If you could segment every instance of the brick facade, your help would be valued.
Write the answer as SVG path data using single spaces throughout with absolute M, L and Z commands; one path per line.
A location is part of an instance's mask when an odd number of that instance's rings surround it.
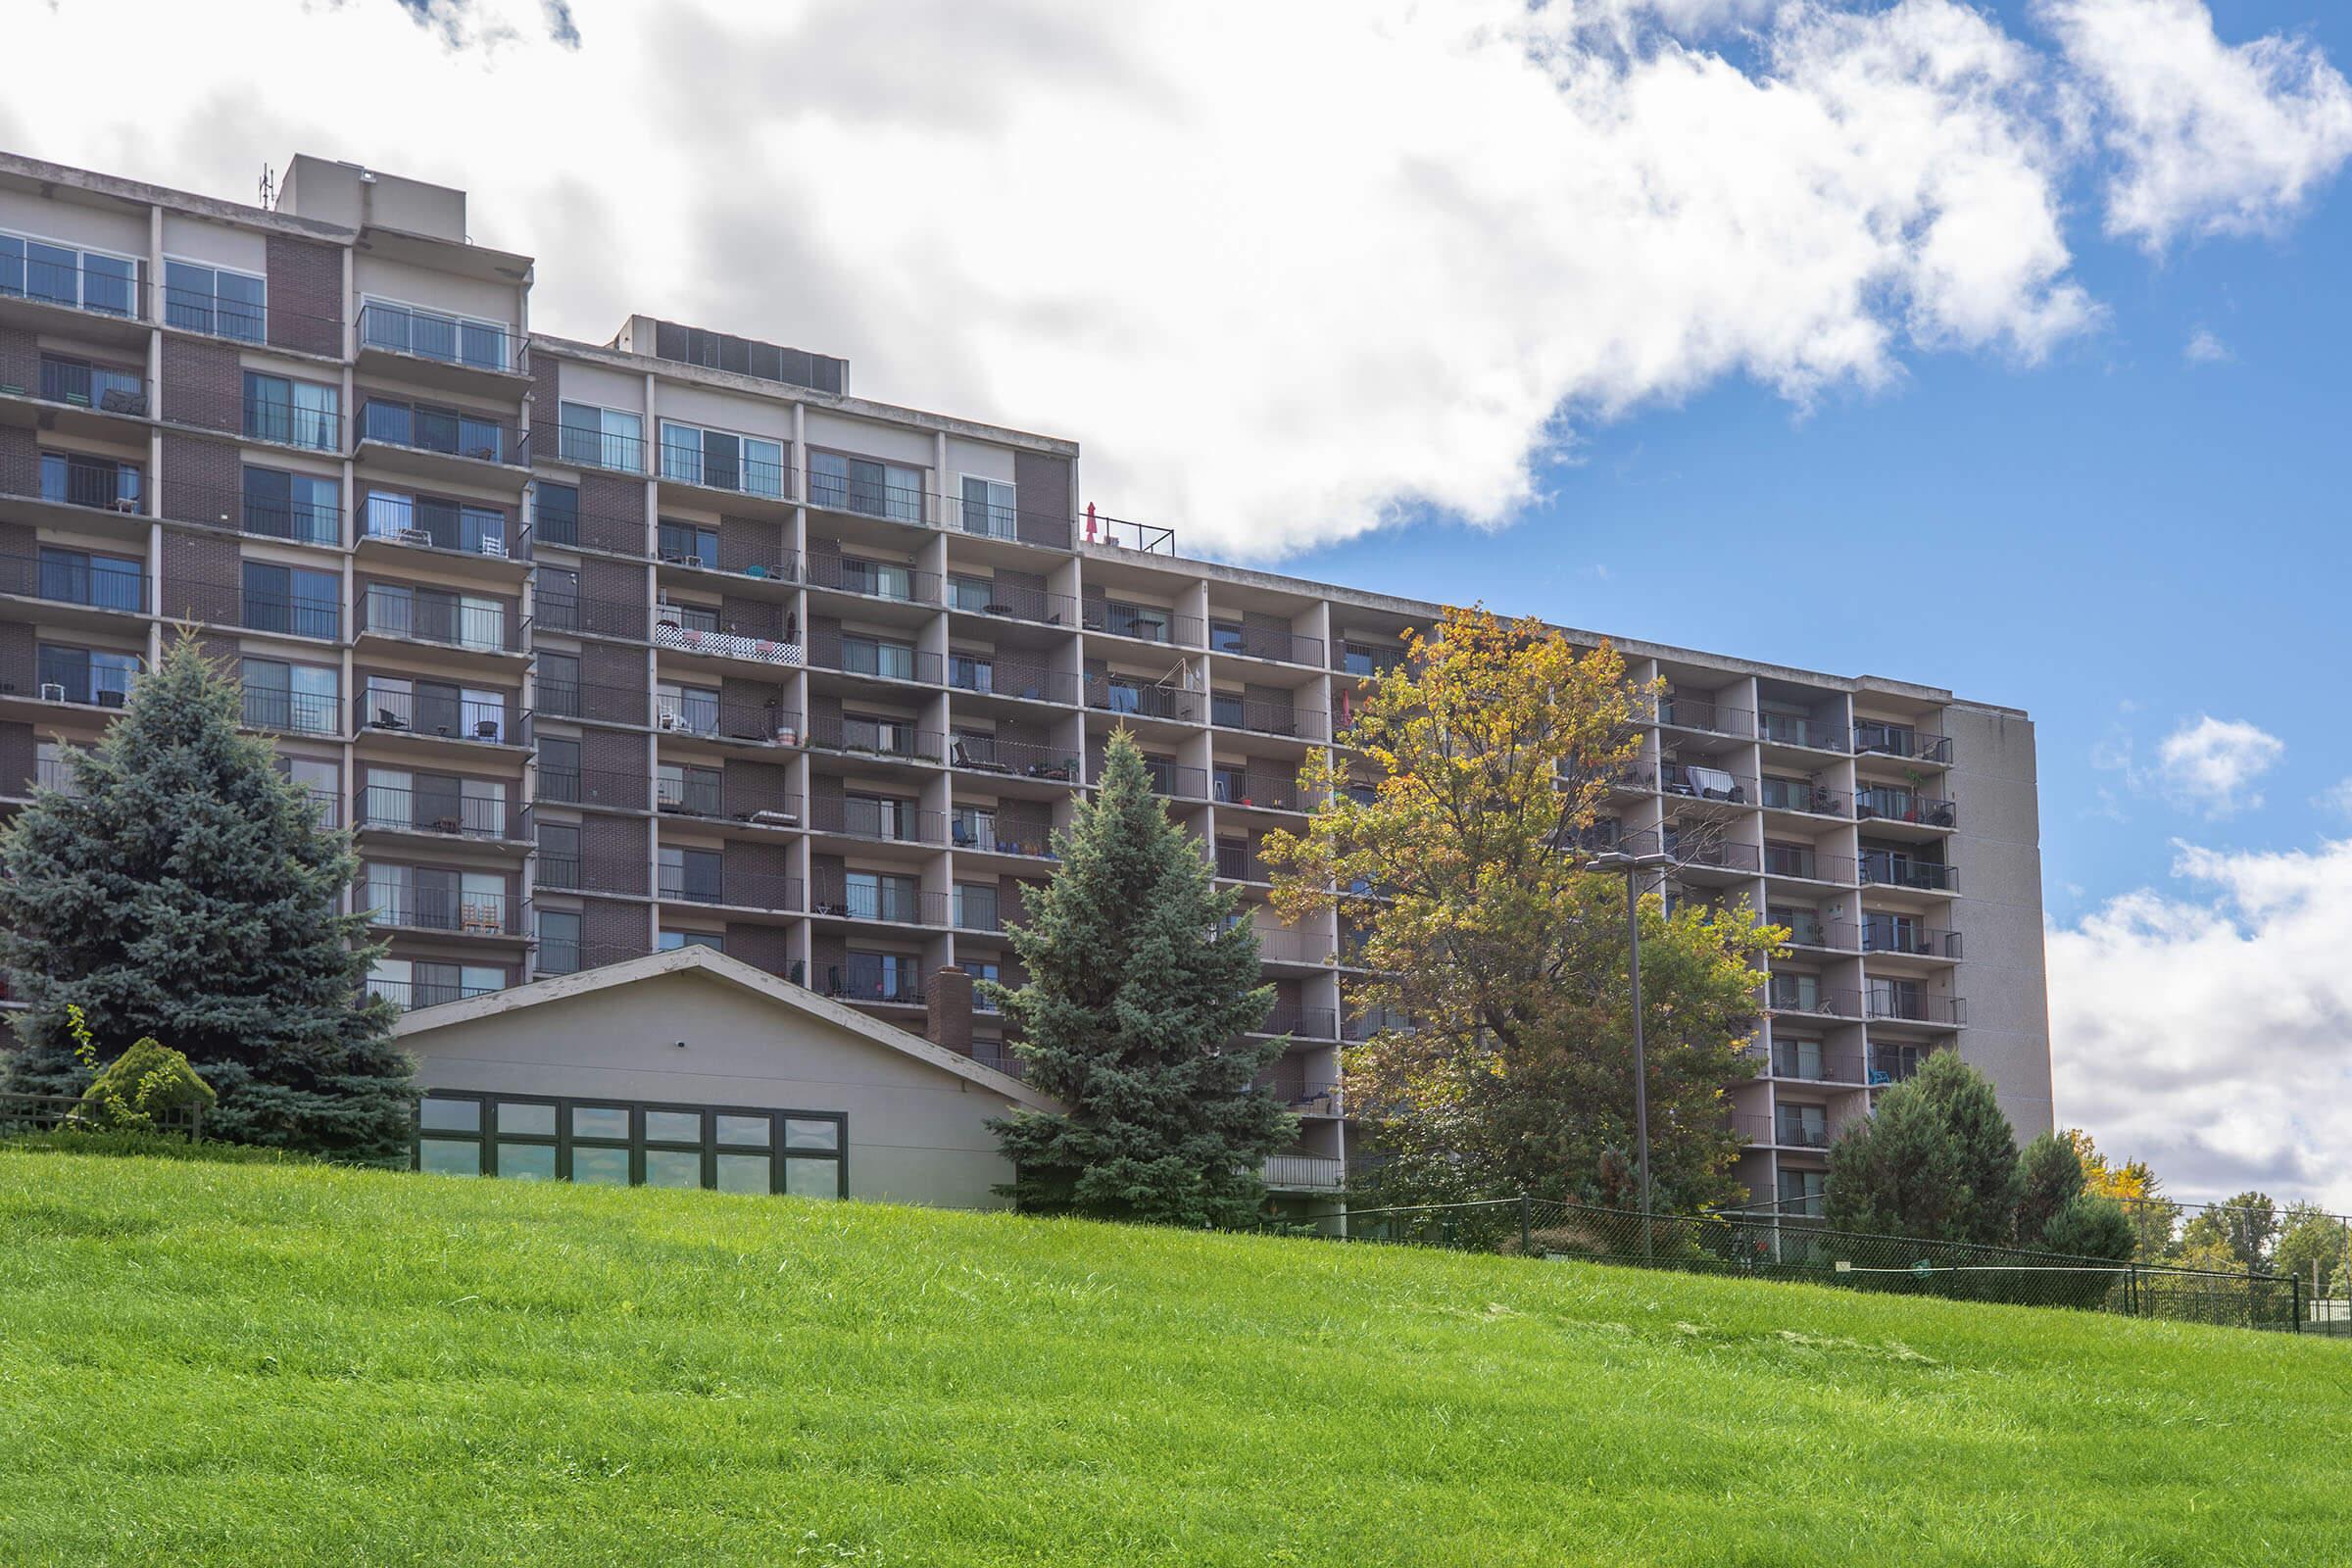
M 162 465 L 157 484 L 162 514 L 170 519 L 232 528 L 242 526 L 243 458 L 236 446 L 175 432 L 165 432 L 161 437 Z
M 342 249 L 271 233 L 265 242 L 268 302 L 267 335 L 270 346 L 338 358 L 344 349 L 344 325 L 357 312 L 346 310 L 342 294 Z
M 243 432 L 243 374 L 238 348 L 231 342 L 173 334 L 164 336 L 162 354 L 162 416 L 167 420 L 233 433 Z

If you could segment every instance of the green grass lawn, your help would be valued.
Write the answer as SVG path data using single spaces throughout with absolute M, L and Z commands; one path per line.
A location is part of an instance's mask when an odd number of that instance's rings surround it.
M 690 1193 L 566 1189 L 388 1174 L 0 1151 L 0 1563 L 531 1564 L 1802 1564 L 2341 1562 L 2352 1547 L 2352 1344 L 1494 1257 Z

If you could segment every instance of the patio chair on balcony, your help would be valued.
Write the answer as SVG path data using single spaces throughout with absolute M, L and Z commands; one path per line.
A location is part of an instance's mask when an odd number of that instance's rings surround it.
M 460 930 L 466 934 L 498 935 L 503 931 L 504 923 L 501 913 L 496 906 L 480 903 L 468 903 L 461 906 Z

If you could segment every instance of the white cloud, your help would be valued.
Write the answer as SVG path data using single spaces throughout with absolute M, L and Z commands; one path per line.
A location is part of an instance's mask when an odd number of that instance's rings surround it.
M 2180 234 L 2249 233 L 2274 229 L 2352 157 L 2352 87 L 2315 46 L 2274 34 L 2232 47 L 2219 38 L 2205 0 L 2040 0 L 2036 13 L 2058 37 L 2064 56 L 2096 101 L 2099 133 L 2122 164 L 2108 183 L 2108 229 L 2157 249 Z
M 2183 357 L 2190 365 L 2205 365 L 2226 362 L 2230 358 L 2230 352 L 2225 343 L 2209 329 L 2200 327 L 2192 333 L 2183 349 Z
M 2194 887 L 2193 895 L 2142 890 L 2114 900 L 2074 926 L 2048 935 L 2053 1058 L 2060 1121 L 2086 1126 L 2114 1155 L 2148 1158 L 2177 1195 L 2213 1198 L 2252 1187 L 2352 1206 L 2352 840 L 2308 853 L 2223 854 L 2181 845 L 2174 873 Z
M 2352 776 L 2336 783 L 2314 797 L 2311 804 L 2316 808 L 2352 816 Z
M 2175 803 L 2202 810 L 2210 817 L 2220 817 L 2262 807 L 2263 797 L 2252 786 L 2283 757 L 2284 743 L 2249 722 L 2223 720 L 2206 715 L 2181 724 L 2159 745 L 2158 777 L 2165 792 Z
M 2096 324 L 2099 310 L 2070 274 L 2064 188 L 2082 167 L 2053 62 L 1961 0 L 1582 0 L 1269 6 L 1247 1 L 711 0 L 663 6 L 572 0 L 577 48 L 553 38 L 542 0 L 430 0 L 428 26 L 395 5 L 251 0 L 237 29 L 268 49 L 224 49 L 214 10 L 173 0 L 19 8 L 9 41 L 23 59 L 107 60 L 108 92 L 92 96 L 71 72 L 20 72 L 0 109 L 0 146 L 202 190 L 246 196 L 262 164 L 302 148 L 468 187 L 476 238 L 539 255 L 538 324 L 601 341 L 634 309 L 848 356 L 860 392 L 1080 438 L 1090 497 L 1111 513 L 1177 524 L 1186 549 L 1263 557 L 1362 531 L 1417 507 L 1495 524 L 1536 494 L 1542 467 L 1593 423 L 1743 376 L 1794 400 L 1895 387 L 1920 351 L 1986 352 L 2028 365 Z

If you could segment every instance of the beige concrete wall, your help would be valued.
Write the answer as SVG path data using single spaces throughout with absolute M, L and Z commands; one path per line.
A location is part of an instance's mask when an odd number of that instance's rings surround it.
M 417 1058 L 419 1084 L 440 1089 L 844 1112 L 848 1115 L 850 1187 L 853 1198 L 960 1207 L 1004 1207 L 991 1188 L 1013 1177 L 984 1121 L 1007 1112 L 1009 1102 L 948 1072 L 824 1021 L 708 976 L 682 972 L 508 1010 L 408 1036 L 401 1042 Z
M 1955 706 L 1945 710 L 1943 726 L 1952 743 L 1951 795 L 1958 807 L 1958 829 L 1952 849 L 1962 895 L 1952 910 L 1965 947 L 1956 982 L 1968 1004 L 1968 1025 L 1961 1038 L 1962 1054 L 1992 1080 L 2021 1144 L 2052 1127 L 2052 1100 L 2042 908 L 2034 729 L 2031 721 L 2012 714 Z

